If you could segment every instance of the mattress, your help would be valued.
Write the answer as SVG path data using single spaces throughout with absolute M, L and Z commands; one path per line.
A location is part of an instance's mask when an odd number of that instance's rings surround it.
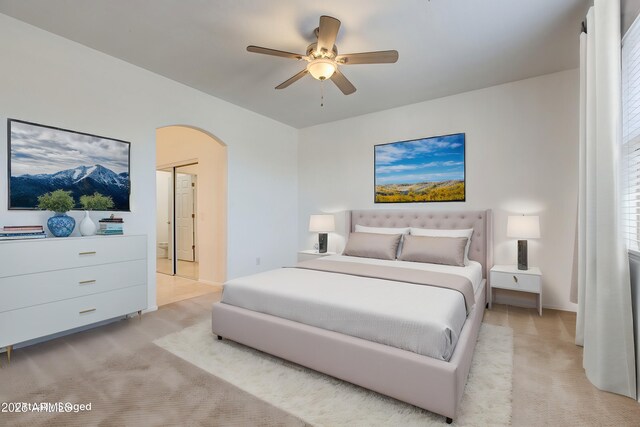
M 291 268 L 282 268 L 228 281 L 224 287 L 222 302 L 228 304 L 395 347 L 442 360 L 450 359 L 466 319 L 466 310 L 463 295 L 459 292 L 449 289 L 321 271 Z M 476 292 L 482 281 L 482 270 L 479 263 L 473 261 L 469 266 L 458 267 L 400 261 L 390 261 L 340 256 L 336 255 L 323 258 L 331 261 L 368 263 L 457 274 L 469 278 Z

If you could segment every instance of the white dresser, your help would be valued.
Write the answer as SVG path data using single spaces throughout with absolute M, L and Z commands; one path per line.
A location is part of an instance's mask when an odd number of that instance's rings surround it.
M 147 244 L 145 235 L 127 235 L 123 236 L 99 236 L 76 238 L 49 238 L 41 240 L 28 240 L 0 242 L 0 348 L 7 347 L 9 357 L 11 349 L 15 344 L 140 311 L 147 308 Z

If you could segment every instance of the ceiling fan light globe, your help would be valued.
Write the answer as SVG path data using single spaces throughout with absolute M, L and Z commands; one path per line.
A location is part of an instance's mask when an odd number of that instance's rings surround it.
M 329 79 L 333 75 L 336 70 L 337 66 L 334 61 L 324 58 L 319 58 L 310 62 L 307 66 L 308 71 L 315 79 L 320 80 L 324 80 Z

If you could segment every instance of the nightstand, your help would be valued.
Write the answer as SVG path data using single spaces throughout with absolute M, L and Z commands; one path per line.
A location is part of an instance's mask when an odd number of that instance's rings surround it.
M 304 250 L 298 252 L 298 260 L 299 262 L 306 261 L 319 258 L 322 257 L 332 255 L 336 255 L 336 252 L 332 252 L 320 253 L 316 250 Z
M 537 294 L 537 303 L 539 315 L 542 316 L 542 298 L 541 294 L 542 288 L 542 275 L 541 270 L 537 267 L 531 267 L 527 270 L 519 270 L 516 265 L 496 265 L 491 268 L 490 277 L 489 308 L 492 308 L 493 296 L 493 289 L 496 288 Z

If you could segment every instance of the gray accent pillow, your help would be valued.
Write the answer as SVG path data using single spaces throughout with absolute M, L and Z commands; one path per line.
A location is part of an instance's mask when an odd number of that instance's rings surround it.
M 342 255 L 350 256 L 391 260 L 396 259 L 396 253 L 402 234 L 386 234 L 355 232 L 351 232 L 347 244 Z
M 468 238 L 464 237 L 436 237 L 408 235 L 404 237 L 404 243 L 402 251 L 398 259 L 404 261 L 440 264 L 456 266 L 464 266 L 465 249 L 467 244 Z
M 361 232 L 383 234 L 398 234 L 405 235 L 410 233 L 410 227 L 395 228 L 389 227 L 375 227 L 363 226 L 359 224 L 355 224 L 355 232 Z M 400 242 L 397 249 L 396 258 L 400 255 L 403 243 L 403 239 L 401 236 Z
M 468 256 L 470 248 L 470 240 L 474 231 L 474 228 L 468 229 L 426 229 L 410 227 L 410 235 L 422 236 L 443 237 L 467 237 L 468 239 L 467 244 L 465 250 L 465 265 L 469 265 L 469 260 Z

